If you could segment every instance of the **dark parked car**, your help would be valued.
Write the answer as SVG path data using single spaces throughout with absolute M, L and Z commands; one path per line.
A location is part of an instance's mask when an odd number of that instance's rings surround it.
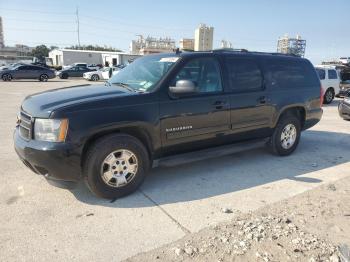
M 93 71 L 94 70 L 87 68 L 89 67 L 83 66 L 72 66 L 74 67 L 70 67 L 57 72 L 56 74 L 59 78 L 63 79 L 67 79 L 69 77 L 83 77 L 83 74 L 87 72 Z
M 345 80 L 340 83 L 340 87 L 339 96 L 342 97 L 347 95 L 348 93 L 349 91 L 350 93 L 350 80 Z
M 340 117 L 341 117 L 345 120 L 350 120 L 350 89 L 348 92 L 344 93 L 344 99 L 339 103 L 338 108 L 339 113 Z
M 32 65 L 20 64 L 13 67 L 9 67 L 8 69 L 2 70 L 0 72 L 1 79 L 4 81 L 10 81 L 13 79 L 37 79 L 40 81 L 46 81 L 49 79 L 55 78 L 55 73 L 53 70 L 46 68 L 38 66 Z
M 14 134 L 15 148 L 20 158 L 33 171 L 48 178 L 71 181 L 85 180 L 90 190 L 99 196 L 107 198 L 121 197 L 135 191 L 142 183 L 150 167 L 160 165 L 170 166 L 214 156 L 219 156 L 263 145 L 267 145 L 274 154 L 285 156 L 291 154 L 297 147 L 302 131 L 311 127 L 320 121 L 322 114 L 321 84 L 315 69 L 308 60 L 288 55 L 252 52 L 219 50 L 210 52 L 175 53 L 151 55 L 139 58 L 115 75 L 104 85 L 91 85 L 59 89 L 32 95 L 26 98 L 22 104 L 17 127 Z

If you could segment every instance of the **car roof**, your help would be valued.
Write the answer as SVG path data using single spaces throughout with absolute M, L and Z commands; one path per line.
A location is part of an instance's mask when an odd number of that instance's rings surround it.
M 201 56 L 211 54 L 228 55 L 249 56 L 262 56 L 275 57 L 289 59 L 307 59 L 291 54 L 275 53 L 263 52 L 249 51 L 245 49 L 215 49 L 217 50 L 205 51 L 178 51 L 171 53 L 165 53 L 151 54 L 151 56 L 166 57 L 172 57 L 176 56 L 183 57 L 190 57 Z

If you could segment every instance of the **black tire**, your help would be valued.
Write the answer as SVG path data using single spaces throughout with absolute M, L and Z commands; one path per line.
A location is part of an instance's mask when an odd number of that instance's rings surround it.
M 325 93 L 324 96 L 324 104 L 330 104 L 333 100 L 335 96 L 334 90 L 332 88 L 328 88 Z
M 95 74 L 91 76 L 91 80 L 94 81 L 99 81 L 100 78 L 99 77 L 97 74 Z
M 63 79 L 68 79 L 68 75 L 69 74 L 65 73 L 63 74 L 62 74 L 60 78 Z
M 119 198 L 132 193 L 141 185 L 144 180 L 150 165 L 149 155 L 145 147 L 138 139 L 126 134 L 114 134 L 103 137 L 95 142 L 89 149 L 86 156 L 83 167 L 83 174 L 87 185 L 91 192 L 100 197 L 111 199 Z M 114 187 L 103 181 L 102 174 L 102 170 L 104 161 L 108 155 L 115 151 L 119 150 L 124 149 L 133 153 L 137 159 L 137 171 L 133 178 L 125 185 L 118 187 Z
M 39 81 L 43 82 L 47 82 L 48 80 L 48 75 L 44 74 L 42 74 L 41 76 L 40 74 Z
M 269 145 L 270 149 L 271 152 L 276 155 L 285 156 L 290 155 L 296 148 L 299 142 L 301 133 L 301 129 L 300 120 L 295 116 L 291 114 L 287 114 L 283 116 L 282 116 L 275 128 L 273 134 L 270 139 Z M 286 127 L 290 124 L 294 126 L 296 130 L 296 137 L 294 142 L 290 148 L 284 148 L 282 145 L 282 141 L 281 139 L 282 133 L 285 127 Z
M 5 81 L 11 81 L 12 80 L 12 76 L 9 74 L 6 74 L 2 75 L 2 80 Z

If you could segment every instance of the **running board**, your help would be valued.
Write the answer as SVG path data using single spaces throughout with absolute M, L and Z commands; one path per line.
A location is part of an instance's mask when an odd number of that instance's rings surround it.
M 265 146 L 269 139 L 270 138 L 264 138 L 266 139 L 253 140 L 216 147 L 202 150 L 175 155 L 154 160 L 152 167 L 171 167 L 183 164 L 191 163 L 192 162 L 204 160 L 223 156 L 236 153 L 253 149 L 263 147 Z

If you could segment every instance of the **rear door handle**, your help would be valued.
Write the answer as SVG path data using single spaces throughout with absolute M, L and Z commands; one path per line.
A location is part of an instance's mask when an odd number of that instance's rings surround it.
M 265 96 L 261 96 L 260 98 L 259 96 L 258 102 L 261 104 L 265 104 L 267 102 L 267 98 Z

